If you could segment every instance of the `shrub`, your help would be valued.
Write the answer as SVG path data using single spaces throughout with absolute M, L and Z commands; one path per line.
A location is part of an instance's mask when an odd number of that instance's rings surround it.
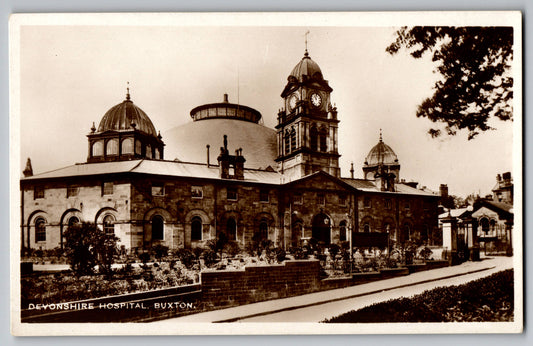
M 190 269 L 194 263 L 195 259 L 194 253 L 189 249 L 181 248 L 177 250 L 176 250 L 175 254 L 183 265 L 188 269 Z
M 162 258 L 168 254 L 168 247 L 160 244 L 158 244 L 152 247 L 152 253 L 153 253 L 155 258 L 160 262 L 162 259 Z
M 150 259 L 150 254 L 146 252 L 143 252 L 138 255 L 140 261 L 144 264 L 146 264 Z
M 240 253 L 241 251 L 240 245 L 237 242 L 233 241 L 229 241 L 225 244 L 224 249 L 224 251 L 228 256 L 233 258 L 234 257 Z
M 285 260 L 286 256 L 286 253 L 282 248 L 278 247 L 273 250 L 273 252 L 275 257 L 278 263 L 280 263 Z
M 429 259 L 433 253 L 433 251 L 427 247 L 424 247 L 420 252 L 420 257 L 422 257 L 425 261 L 429 260 Z
M 218 258 L 217 253 L 210 249 L 208 249 L 204 251 L 203 256 L 204 261 L 204 265 L 208 267 L 211 267 L 218 262 Z
M 294 259 L 304 259 L 308 258 L 308 254 L 306 250 L 305 252 L 304 249 L 300 247 L 291 247 L 289 250 L 289 252 L 293 255 Z
M 94 267 L 98 264 L 100 272 L 111 274 L 111 266 L 117 251 L 117 244 L 118 238 L 113 234 L 107 234 L 102 231 L 93 223 L 85 222 L 70 226 L 65 233 L 66 241 L 65 246 L 67 258 L 72 270 L 79 276 L 94 273 Z

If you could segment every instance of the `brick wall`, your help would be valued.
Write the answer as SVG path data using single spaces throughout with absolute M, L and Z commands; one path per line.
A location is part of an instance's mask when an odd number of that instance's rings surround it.
M 225 307 L 245 304 L 272 299 L 289 297 L 321 290 L 320 275 L 320 265 L 318 260 L 296 260 L 294 261 L 286 261 L 282 264 L 276 265 L 247 267 L 243 270 L 202 272 L 201 280 L 202 286 L 202 298 L 205 304 L 211 307 Z

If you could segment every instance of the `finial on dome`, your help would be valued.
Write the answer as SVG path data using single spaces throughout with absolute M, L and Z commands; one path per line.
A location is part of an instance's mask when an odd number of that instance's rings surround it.
M 91 133 L 94 133 L 96 130 L 95 126 L 95 122 L 93 120 L 92 126 L 90 130 L 91 130 Z
M 380 127 L 380 136 L 379 141 L 382 142 L 382 130 Z
M 162 138 L 161 133 L 160 135 L 160 131 L 158 131 L 158 133 L 157 138 L 161 140 Z
M 127 89 L 126 100 L 128 100 L 129 102 L 130 98 L 129 83 L 129 81 L 127 81 Z
M 307 47 L 308 43 L 307 37 L 310 32 L 308 29 L 304 35 L 305 37 L 305 51 L 304 56 L 307 57 L 309 56 L 308 49 Z

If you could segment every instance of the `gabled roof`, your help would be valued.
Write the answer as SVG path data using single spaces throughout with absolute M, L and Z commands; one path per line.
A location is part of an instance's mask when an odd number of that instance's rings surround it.
M 287 186 L 293 186 L 299 184 L 301 184 L 308 180 L 321 176 L 322 176 L 341 186 L 346 189 L 353 190 L 353 186 L 350 186 L 352 185 L 346 183 L 343 179 L 338 178 L 324 171 L 318 171 L 313 173 L 296 180 L 291 181 L 285 184 Z
M 210 168 L 203 164 L 173 161 L 153 160 L 142 159 L 140 160 L 78 164 L 24 178 L 20 181 L 29 181 L 41 179 L 47 179 L 88 176 L 118 173 L 135 173 L 156 175 L 182 177 L 214 179 L 221 179 L 219 173 L 219 167 L 211 165 Z M 244 181 L 268 184 L 280 184 L 281 176 L 279 173 L 265 170 L 245 169 L 244 176 Z

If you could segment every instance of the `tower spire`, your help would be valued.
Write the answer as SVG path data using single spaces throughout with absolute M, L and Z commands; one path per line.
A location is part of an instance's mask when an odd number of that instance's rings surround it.
M 126 100 L 130 100 L 130 96 L 129 85 L 129 81 L 127 81 L 127 89 Z

